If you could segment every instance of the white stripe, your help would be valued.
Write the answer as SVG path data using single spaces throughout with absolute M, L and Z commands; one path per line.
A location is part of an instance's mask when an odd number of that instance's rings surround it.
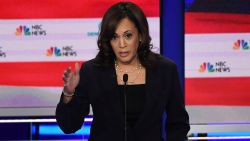
M 98 32 L 98 25 L 101 21 L 101 19 L 96 19 L 92 18 L 90 19 L 76 19 L 78 20 L 72 19 L 66 19 L 58 20 L 60 19 L 52 20 L 54 19 L 48 20 L 40 20 L 36 19 L 32 20 L 1 20 L 0 23 L 1 34 L 4 35 L 11 35 L 15 36 L 16 27 L 17 28 L 20 26 L 25 26 L 31 30 L 29 31 L 33 31 L 31 27 L 35 25 L 41 25 L 41 29 L 46 31 L 47 34 L 46 35 L 54 34 L 69 33 L 67 34 L 74 33 L 82 33 L 85 31 L 94 31 Z
M 240 132 L 249 131 L 250 127 L 250 106 L 217 106 L 213 105 L 209 106 L 204 105 L 206 106 L 199 105 L 201 106 L 192 105 L 194 106 L 188 105 L 186 108 L 190 118 L 190 124 L 194 125 L 194 124 L 198 125 L 191 128 L 191 132 L 193 133 L 198 132 L 228 132 L 235 131 Z M 203 125 L 207 127 L 202 127 Z M 212 129 L 210 131 L 210 128 L 214 128 Z
M 43 116 L 41 117 L 48 116 L 54 116 L 55 114 L 56 106 L 60 99 L 63 87 L 41 87 L 21 86 L 23 87 L 17 86 L 0 86 L 0 116 L 3 117 L 7 117 L 12 116 L 10 117 L 23 116 Z M 92 108 L 90 105 L 90 111 L 89 115 L 93 115 Z
M 15 32 L 17 27 L 21 26 L 25 26 L 30 29 L 31 32 L 32 30 L 32 26 L 36 25 L 40 25 L 41 29 L 46 31 L 46 35 L 55 34 L 66 34 L 92 32 L 98 32 L 99 29 L 99 25 L 101 21 L 101 18 L 83 18 L 79 19 L 55 19 L 43 20 L 39 19 L 25 20 L 0 20 L 0 31 L 1 31 L 0 35 L 11 35 L 15 36 Z M 152 33 L 156 32 L 159 33 L 159 30 L 160 22 L 158 17 L 153 17 L 151 18 L 147 18 L 151 32 Z
M 219 57 L 210 57 L 206 58 L 204 57 L 196 58 L 192 58 L 190 57 L 185 59 L 185 77 L 188 78 L 193 78 L 202 77 L 200 78 L 209 77 L 249 77 L 250 75 L 250 68 L 249 61 L 246 60 L 250 60 L 250 54 L 249 57 L 244 57 L 244 56 L 236 58 L 224 57 L 223 56 Z M 228 68 L 231 71 L 227 71 L 219 72 L 220 71 L 214 72 L 208 72 L 207 70 L 204 72 L 199 72 L 200 65 L 201 65 L 204 63 L 208 63 L 212 64 L 214 69 L 219 68 L 221 67 L 215 65 L 219 62 L 225 62 L 225 66 L 221 68 Z
M 232 48 L 235 42 L 240 39 L 240 40 L 244 40 L 248 42 L 248 46 L 249 44 L 250 38 L 250 33 L 235 33 L 221 34 L 215 33 L 217 34 L 186 34 L 185 37 L 185 53 L 190 52 L 211 52 L 230 51 L 234 51 Z
M 220 140 L 225 139 L 250 139 L 250 136 L 231 136 L 229 137 L 188 137 L 188 140 L 209 140 L 209 139 L 213 140 L 222 139 Z
M 12 41 L 11 43 L 8 41 L 1 42 L 2 50 L 6 53 L 6 57 L 4 58 L 0 58 L 2 62 L 29 62 L 50 61 L 72 61 L 83 60 L 87 60 L 91 59 L 95 57 L 98 51 L 96 43 L 96 40 L 86 39 L 82 39 L 84 40 L 58 40 L 54 41 L 50 40 L 42 41 L 43 40 L 25 41 Z M 54 54 L 51 56 L 46 56 L 47 52 L 47 50 L 51 47 L 55 47 L 61 50 L 61 54 L 63 52 L 62 48 L 66 46 L 68 46 L 72 47 L 72 51 L 77 53 L 77 55 L 75 56 L 58 56 L 58 57 Z
M 29 123 L 30 122 L 34 123 L 39 122 L 56 122 L 56 119 L 0 119 L 0 123 Z M 87 122 L 92 122 L 93 118 L 85 118 L 84 121 Z

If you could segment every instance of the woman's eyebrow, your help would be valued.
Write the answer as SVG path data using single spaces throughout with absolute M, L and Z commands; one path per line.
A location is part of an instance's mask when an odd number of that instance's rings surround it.
M 130 30 L 126 30 L 124 33 L 133 32 Z
M 123 34 L 127 34 L 125 33 L 133 32 L 131 30 L 127 30 L 122 33 Z M 114 35 L 118 35 L 119 37 L 119 34 L 115 32 Z

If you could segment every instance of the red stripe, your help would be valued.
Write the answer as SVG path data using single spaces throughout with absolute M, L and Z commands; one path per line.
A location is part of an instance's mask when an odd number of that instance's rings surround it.
M 185 15 L 185 33 L 243 33 L 250 32 L 250 14 L 233 14 L 223 13 L 225 14 L 219 13 L 212 13 L 192 12 L 186 12 Z
M 74 69 L 75 63 L 76 62 L 32 62 L 26 63 L 28 62 L 23 62 L 21 63 L 0 63 L 0 85 L 21 86 L 61 86 L 63 85 L 62 76 L 65 69 L 70 66 Z
M 14 19 L 47 18 L 87 18 L 102 17 L 105 12 L 109 7 L 115 3 L 119 2 L 121 0 L 73 0 L 75 1 L 69 0 L 44 0 L 40 1 L 36 0 L 0 0 L 0 7 L 1 11 L 0 14 L 0 18 L 5 19 Z M 148 17 L 159 17 L 159 0 L 131 0 L 140 6 Z
M 186 104 L 189 105 L 218 105 L 237 106 L 250 106 L 250 86 L 249 88 L 250 81 L 250 77 L 238 77 L 236 78 L 186 78 L 185 81 L 185 88 Z

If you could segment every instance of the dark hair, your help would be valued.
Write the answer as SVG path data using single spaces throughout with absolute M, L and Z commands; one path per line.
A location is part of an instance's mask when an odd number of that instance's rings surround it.
M 119 2 L 109 8 L 102 19 L 100 31 L 97 43 L 99 50 L 99 52 L 94 60 L 95 64 L 98 66 L 105 67 L 110 66 L 114 63 L 115 55 L 111 46 L 110 42 L 112 38 L 113 37 L 118 24 L 122 19 L 127 18 L 133 22 L 138 30 L 140 37 L 141 35 L 141 40 L 137 51 L 139 60 L 141 64 L 145 67 L 148 67 L 154 65 L 154 63 L 159 55 L 156 54 L 151 51 L 152 46 L 151 42 L 151 38 L 149 34 L 149 28 L 148 23 L 146 17 L 143 12 L 138 6 L 133 3 L 129 2 Z

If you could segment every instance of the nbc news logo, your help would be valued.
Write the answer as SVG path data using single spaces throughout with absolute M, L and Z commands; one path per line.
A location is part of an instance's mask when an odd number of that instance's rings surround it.
M 29 36 L 33 35 L 34 36 L 38 36 L 42 35 L 45 36 L 47 34 L 45 30 L 42 29 L 42 25 L 33 25 L 30 27 L 29 27 L 25 25 L 23 26 L 21 25 L 17 27 L 16 30 L 15 35 L 18 36 L 24 35 L 25 36 Z
M 77 56 L 77 52 L 73 50 L 73 47 L 71 46 L 63 46 L 62 49 L 58 47 L 52 47 L 48 48 L 46 52 L 46 56 L 50 57 L 53 56 L 59 57 L 62 56 L 69 57 L 73 56 Z
M 208 72 L 209 73 L 218 72 L 222 73 L 223 72 L 230 72 L 230 67 L 229 67 L 226 65 L 226 61 L 220 61 L 216 62 L 215 64 L 213 64 L 209 62 L 205 62 L 201 64 L 198 70 L 200 73 Z

